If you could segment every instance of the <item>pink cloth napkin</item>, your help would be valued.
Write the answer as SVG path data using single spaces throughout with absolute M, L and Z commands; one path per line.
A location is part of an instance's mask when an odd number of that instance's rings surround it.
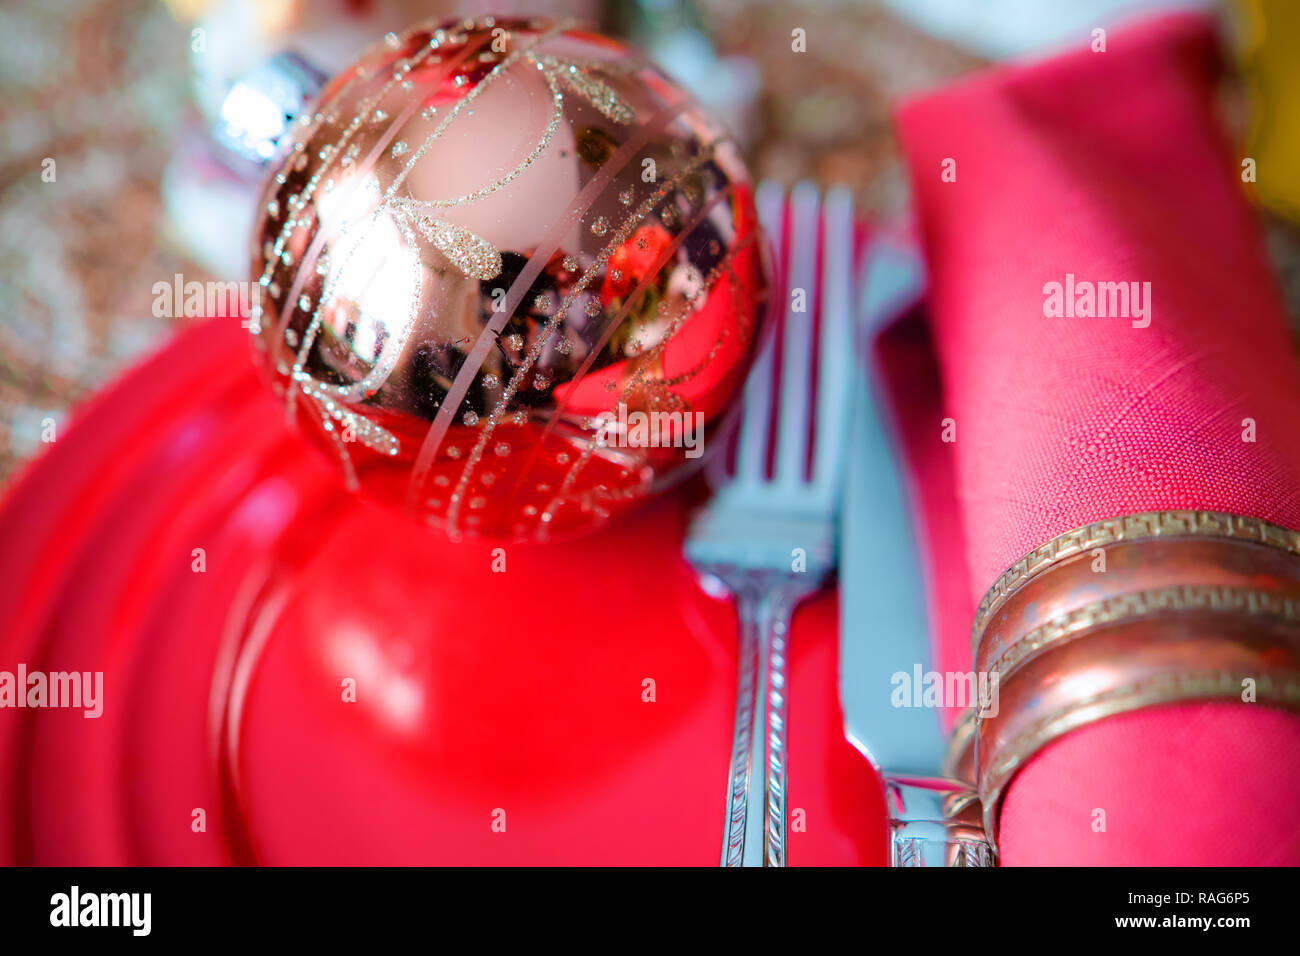
M 1080 48 L 1039 64 L 1000 69 L 904 106 L 898 118 L 930 270 L 929 329 L 903 325 L 877 344 L 894 385 L 929 568 L 941 668 L 969 669 L 969 629 L 976 603 L 998 574 L 1030 549 L 1073 527 L 1122 514 L 1168 507 L 1238 512 L 1300 529 L 1300 373 L 1256 224 L 1238 179 L 1241 166 L 1216 121 L 1217 43 L 1211 22 L 1181 14 L 1110 35 L 1105 53 Z M 1105 720 L 1069 734 L 1039 754 L 1012 782 L 1003 804 L 1000 841 L 1003 864 L 1300 864 L 1300 765 L 1300 715 L 1248 704 L 1194 703 L 1162 707 Z M 1045 283 L 1074 281 L 1150 283 L 1141 310 L 1105 317 L 1045 315 Z M 943 418 L 955 420 L 956 442 L 941 442 Z M 1255 441 L 1242 439 L 1252 420 Z

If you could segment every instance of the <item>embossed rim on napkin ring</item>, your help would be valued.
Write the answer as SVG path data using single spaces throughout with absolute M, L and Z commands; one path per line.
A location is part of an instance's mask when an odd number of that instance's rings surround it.
M 1076 528 L 1035 549 L 1002 574 L 982 599 L 972 629 L 975 670 L 997 676 L 997 707 L 986 714 L 969 714 L 953 734 L 948 773 L 977 782 L 988 836 L 995 841 L 1001 797 L 1012 777 L 1040 750 L 1065 733 L 1100 719 L 1151 706 L 1194 700 L 1243 700 L 1243 681 L 1254 679 L 1256 703 L 1300 709 L 1300 533 L 1252 517 L 1202 511 L 1167 510 L 1117 517 Z

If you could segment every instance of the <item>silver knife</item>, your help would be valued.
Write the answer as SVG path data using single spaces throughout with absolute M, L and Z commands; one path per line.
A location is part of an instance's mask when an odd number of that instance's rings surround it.
M 980 829 L 979 803 L 970 784 L 942 777 L 945 746 L 937 707 L 894 706 L 898 674 L 910 680 L 930 670 L 931 648 L 921 567 L 896 453 L 887 431 L 866 347 L 883 326 L 920 300 L 925 288 L 924 268 L 918 252 L 903 240 L 888 237 L 872 241 L 864 263 L 858 333 L 859 373 L 855 390 L 841 525 L 839 689 L 847 739 L 872 763 L 884 781 L 890 832 L 890 866 L 993 866 L 995 853 Z

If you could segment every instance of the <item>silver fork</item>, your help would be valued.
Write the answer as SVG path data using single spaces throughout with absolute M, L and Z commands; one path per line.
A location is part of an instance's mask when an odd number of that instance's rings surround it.
M 760 218 L 775 248 L 775 262 L 790 261 L 784 271 L 784 321 L 764 345 L 746 385 L 733 474 L 727 474 L 725 456 L 714 456 L 709 469 L 716 495 L 695 516 L 686 535 L 685 554 L 710 591 L 734 596 L 740 625 L 736 706 L 721 866 L 786 866 L 786 810 L 788 633 L 792 612 L 802 600 L 820 588 L 836 564 L 836 526 L 850 392 L 853 237 L 853 204 L 847 190 L 832 189 L 823 201 L 813 183 L 801 183 L 790 193 L 789 255 L 783 255 L 783 216 L 787 198 L 781 185 L 765 181 L 756 193 Z M 770 417 L 774 398 L 778 398 L 773 475 L 768 475 Z M 783 336 L 779 396 L 774 396 L 775 336 Z M 813 302 L 820 302 L 820 341 L 814 342 Z M 819 349 L 815 404 L 811 398 L 814 348 Z M 817 428 L 810 473 L 807 466 L 814 414 Z M 758 766 L 765 769 L 764 787 L 751 786 Z M 823 241 L 821 275 L 816 274 L 819 232 Z

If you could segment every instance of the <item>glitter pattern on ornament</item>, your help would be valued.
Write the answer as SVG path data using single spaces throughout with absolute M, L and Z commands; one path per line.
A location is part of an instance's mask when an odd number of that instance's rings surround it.
M 681 477 L 700 460 L 686 453 L 695 430 L 706 452 L 738 396 L 756 346 L 766 306 L 769 267 L 749 179 L 733 141 L 670 80 L 622 44 L 564 23 L 484 18 L 390 33 L 327 86 L 314 113 L 300 117 L 260 201 L 254 266 L 262 293 L 248 324 L 287 415 L 336 459 L 348 484 L 368 497 L 395 504 L 448 534 L 533 539 L 590 528 Z

